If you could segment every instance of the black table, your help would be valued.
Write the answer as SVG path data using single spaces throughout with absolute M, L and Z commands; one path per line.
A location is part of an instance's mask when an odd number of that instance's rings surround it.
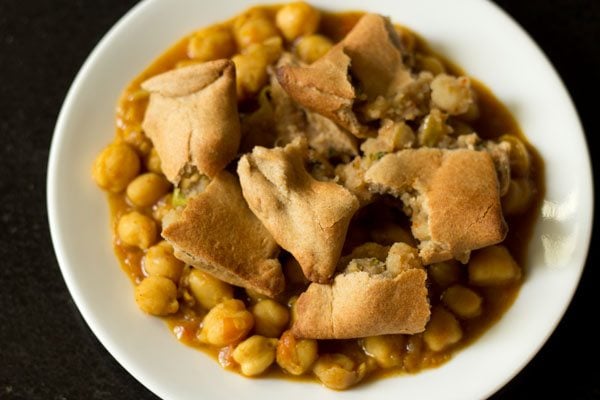
M 0 399 L 151 399 L 156 398 L 124 370 L 100 344 L 80 316 L 63 281 L 52 249 L 46 214 L 45 182 L 48 153 L 56 117 L 71 82 L 85 58 L 102 36 L 136 1 L 132 0 L 0 0 L 0 126 L 0 232 Z M 600 277 L 594 264 L 598 251 L 592 248 L 581 284 L 565 317 L 552 337 L 533 361 L 493 398 L 552 398 L 589 399 L 600 398 L 600 379 L 598 334 L 590 325 L 598 319 L 598 303 L 594 290 Z M 600 0 L 498 0 L 499 4 L 524 26 L 554 63 L 574 99 L 588 135 L 596 135 L 600 130 L 597 101 L 600 47 Z M 591 360 L 591 367 L 583 366 Z

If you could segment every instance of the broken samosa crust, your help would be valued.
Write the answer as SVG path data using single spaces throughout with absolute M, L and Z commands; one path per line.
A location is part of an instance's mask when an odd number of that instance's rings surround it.
M 240 126 L 237 105 L 235 82 L 235 68 L 231 60 L 217 60 L 170 71 L 154 77 L 142 83 L 142 88 L 150 92 L 149 104 L 145 114 L 142 126 L 145 132 L 152 141 L 162 162 L 162 169 L 166 177 L 173 183 L 178 183 L 187 166 L 194 166 L 199 173 L 212 177 L 224 168 L 236 155 L 240 142 Z
M 427 296 L 426 273 L 422 266 L 415 249 L 403 243 L 397 243 L 392 246 L 386 259 L 384 272 L 372 273 L 367 270 L 356 270 L 356 264 L 351 261 L 346 271 L 336 276 L 331 285 L 312 283 L 309 287 L 298 299 L 296 305 L 296 318 L 292 328 L 294 335 L 302 338 L 325 339 L 339 339 L 356 338 L 389 334 L 414 334 L 424 331 L 430 315 L 430 308 Z
M 307 154 L 306 141 L 298 139 L 285 147 L 269 149 L 256 146 L 253 152 L 242 157 L 238 164 L 238 173 L 244 197 L 250 208 L 279 244 L 297 259 L 307 277 L 312 281 L 327 282 L 333 274 L 340 255 L 350 220 L 354 213 L 358 208 L 358 199 L 345 188 L 333 182 L 323 182 L 315 180 L 307 171 L 304 164 Z
M 498 243 L 504 240 L 507 232 L 507 226 L 503 218 L 500 200 L 499 186 L 493 160 L 487 152 L 471 150 L 446 150 L 423 148 L 415 150 L 405 150 L 386 155 L 366 171 L 365 177 L 370 189 L 378 193 L 389 194 L 402 199 L 411 214 L 413 235 L 419 240 L 420 255 L 426 264 L 448 260 L 452 258 L 467 262 L 470 251 Z
M 283 291 L 285 285 L 281 266 L 277 258 L 279 249 L 273 238 L 249 209 L 244 200 L 237 178 L 224 170 L 215 177 L 203 192 L 188 199 L 183 210 L 174 211 L 165 218 L 162 236 L 174 246 L 176 256 L 187 263 L 197 267 L 226 282 L 239 286 L 252 289 L 260 293 L 273 297 Z

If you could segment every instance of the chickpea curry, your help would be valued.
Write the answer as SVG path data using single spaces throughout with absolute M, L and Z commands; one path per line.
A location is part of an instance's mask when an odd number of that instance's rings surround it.
M 497 321 L 513 302 L 524 279 L 527 246 L 543 192 L 543 165 L 535 150 L 528 143 L 511 115 L 487 88 L 432 51 L 418 35 L 380 15 L 357 12 L 329 14 L 302 2 L 278 6 L 255 7 L 228 21 L 199 30 L 179 41 L 129 84 L 118 103 L 115 140 L 100 153 L 93 166 L 93 179 L 109 194 L 116 255 L 135 286 L 135 300 L 143 312 L 164 318 L 178 340 L 212 355 L 224 368 L 249 376 L 273 375 L 316 379 L 329 388 L 341 390 L 381 376 L 415 372 L 443 364 Z

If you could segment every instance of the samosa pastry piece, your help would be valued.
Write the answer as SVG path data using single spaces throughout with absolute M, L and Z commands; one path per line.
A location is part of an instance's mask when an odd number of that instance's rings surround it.
M 366 128 L 359 123 L 352 109 L 356 95 L 355 90 L 350 81 L 349 70 L 351 59 L 344 51 L 342 46 L 334 46 L 327 54 L 307 67 L 283 66 L 277 69 L 277 78 L 284 89 L 293 99 L 301 105 L 330 119 L 360 138 L 366 136 Z
M 222 171 L 211 182 L 203 192 L 188 199 L 184 208 L 172 212 L 165 217 L 162 236 L 173 245 L 176 257 L 187 263 L 199 268 L 220 279 L 237 286 L 251 289 L 271 297 L 275 296 L 284 289 L 284 277 L 277 257 L 279 249 L 273 238 L 247 206 L 236 178 L 226 171 Z
M 506 236 L 507 226 L 503 218 L 499 192 L 499 186 L 493 160 L 488 152 L 469 150 L 446 150 L 423 148 L 415 150 L 405 150 L 385 156 L 374 164 L 365 174 L 365 178 L 371 190 L 380 193 L 390 194 L 402 199 L 412 219 L 412 233 L 419 241 L 420 255 L 426 264 L 443 261 L 454 258 L 466 263 L 471 251 L 501 242 Z
M 296 140 L 284 148 L 268 149 L 256 146 L 253 152 L 242 157 L 238 165 L 238 173 L 244 197 L 250 208 L 273 236 L 278 244 L 292 254 L 298 261 L 304 273 L 311 281 L 326 282 L 334 271 L 340 255 L 351 217 L 358 208 L 358 199 L 346 189 L 334 182 L 323 182 L 315 180 L 307 171 L 304 164 L 307 153 L 306 141 Z
M 274 117 L 274 123 L 278 136 L 276 144 L 280 146 L 290 143 L 297 137 L 306 137 L 310 147 L 323 156 L 328 158 L 333 155 L 354 156 L 358 154 L 357 138 L 328 118 L 302 107 L 291 98 L 282 87 L 273 73 L 270 82 L 270 91 Z M 300 62 L 290 53 L 284 53 L 278 62 L 277 67 L 287 66 L 300 66 Z
M 365 94 L 368 101 L 374 100 L 379 96 L 386 96 L 392 87 L 399 87 L 412 80 L 409 70 L 404 66 L 400 49 L 400 39 L 387 18 L 374 14 L 365 14 L 349 34 L 326 54 L 309 66 L 282 66 L 277 69 L 277 78 L 283 87 L 299 104 L 332 120 L 358 137 L 367 137 L 367 128 L 359 123 L 353 111 L 353 106 L 357 96 L 356 88 L 352 86 L 350 73 L 357 79 L 361 93 Z
M 163 172 L 170 181 L 177 184 L 189 163 L 200 173 L 213 177 L 235 157 L 240 143 L 240 126 L 237 108 L 235 70 L 234 64 L 229 60 L 217 60 L 170 71 L 154 77 L 142 83 L 142 88 L 150 92 L 149 102 L 142 126 L 146 133 L 153 142 L 161 160 Z
M 409 69 L 404 66 L 401 50 L 401 40 L 389 19 L 377 14 L 365 14 L 343 40 L 339 44 L 351 60 L 351 72 L 357 79 L 364 94 L 371 100 L 380 95 L 386 95 L 391 87 L 399 85 L 406 81 L 411 79 Z
M 296 337 L 320 339 L 345 339 L 390 334 L 413 334 L 423 332 L 431 314 L 427 296 L 426 275 L 416 250 L 405 243 L 395 243 L 390 249 L 383 263 L 377 253 L 374 257 L 352 259 L 343 272 L 336 276 L 331 285 L 312 283 L 296 302 L 296 318 L 291 330 Z

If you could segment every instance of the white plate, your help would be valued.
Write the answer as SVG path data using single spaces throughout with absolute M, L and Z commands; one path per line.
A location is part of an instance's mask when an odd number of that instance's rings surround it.
M 459 353 L 442 367 L 410 376 L 385 379 L 344 392 L 333 392 L 318 385 L 270 379 L 247 379 L 224 370 L 210 358 L 179 343 L 161 320 L 143 315 L 134 304 L 132 285 L 117 263 L 110 243 L 109 212 L 104 196 L 90 178 L 91 165 L 96 154 L 113 139 L 115 106 L 118 96 L 127 83 L 179 38 L 198 28 L 233 16 L 250 5 L 249 1 L 145 0 L 134 8 L 113 27 L 88 58 L 71 87 L 57 122 L 49 160 L 48 179 L 48 212 L 54 246 L 67 285 L 80 311 L 95 334 L 112 355 L 140 382 L 164 399 L 284 398 L 288 400 L 314 398 L 342 399 L 452 398 L 461 399 L 480 398 L 490 395 L 513 377 L 536 353 L 552 332 L 568 305 L 580 277 L 586 257 L 592 224 L 592 184 L 589 159 L 583 133 L 574 108 L 558 76 L 542 53 L 520 27 L 492 3 L 481 0 L 442 1 L 430 0 L 363 0 L 314 1 L 315 5 L 334 10 L 367 10 L 385 14 L 419 32 L 439 51 L 462 66 L 468 73 L 484 82 L 510 109 L 531 141 L 541 153 L 546 165 L 547 191 L 539 220 L 530 246 L 527 276 L 517 300 L 505 316 L 477 342 Z

